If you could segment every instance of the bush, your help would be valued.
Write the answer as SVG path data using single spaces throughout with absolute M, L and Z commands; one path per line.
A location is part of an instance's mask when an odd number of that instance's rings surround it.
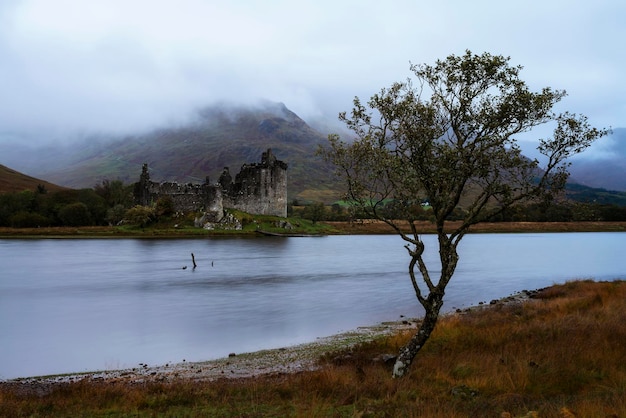
M 318 221 L 326 220 L 326 208 L 322 202 L 318 202 L 310 205 L 305 206 L 300 216 L 304 219 L 311 220 L 314 224 Z
M 156 201 L 155 208 L 155 214 L 157 218 L 163 217 L 167 217 L 171 216 L 175 213 L 174 202 L 170 196 L 165 196 L 160 198 Z
M 58 216 L 62 223 L 66 226 L 85 226 L 92 225 L 93 221 L 89 209 L 86 204 L 80 202 L 76 202 L 64 206 L 58 211 Z
M 124 217 L 126 221 L 133 225 L 139 226 L 143 228 L 151 223 L 155 220 L 155 214 L 154 209 L 146 206 L 137 205 L 127 211 Z
M 123 220 L 126 213 L 126 209 L 122 204 L 118 204 L 113 207 L 107 210 L 107 214 L 105 218 L 105 221 L 112 225 L 116 225 Z
M 50 226 L 52 222 L 49 218 L 37 213 L 33 213 L 22 211 L 16 213 L 9 217 L 9 223 L 11 227 L 18 228 L 26 228 L 39 227 Z

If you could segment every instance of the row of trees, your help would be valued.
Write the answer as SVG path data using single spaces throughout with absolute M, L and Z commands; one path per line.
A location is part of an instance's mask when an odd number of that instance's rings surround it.
M 510 208 L 492 217 L 490 222 L 574 222 L 597 221 L 626 221 L 626 207 L 613 204 L 567 202 L 558 203 L 535 203 Z M 313 221 L 352 221 L 356 219 L 369 219 L 371 215 L 357 206 L 348 206 L 340 204 L 335 204 L 328 206 L 320 202 L 297 206 L 293 205 L 288 208 L 289 216 L 299 217 Z M 379 209 L 387 219 L 403 219 L 405 208 L 409 206 L 413 219 L 417 221 L 434 221 L 434 214 L 430 206 L 418 203 L 413 205 L 408 205 L 396 202 L 390 202 Z M 457 207 L 448 215 L 447 220 L 452 221 L 461 220 L 467 215 L 467 211 L 461 207 Z
M 92 189 L 68 190 L 49 192 L 43 186 L 39 186 L 35 191 L 26 190 L 21 192 L 6 193 L 0 194 L 0 226 L 17 227 L 72 226 L 85 226 L 115 224 L 124 218 L 127 210 L 133 206 L 132 186 L 126 186 L 120 181 L 112 181 L 106 180 Z
M 38 186 L 35 191 L 25 190 L 25 191 L 0 194 L 0 226 L 6 227 L 25 228 L 56 226 L 85 226 L 116 225 L 123 221 L 129 224 L 144 227 L 155 222 L 171 218 L 175 213 L 173 202 L 171 198 L 161 198 L 151 206 L 136 206 L 133 194 L 133 185 L 126 185 L 118 180 L 111 181 L 105 180 L 93 188 L 74 190 L 70 189 L 54 192 L 49 192 L 42 186 Z

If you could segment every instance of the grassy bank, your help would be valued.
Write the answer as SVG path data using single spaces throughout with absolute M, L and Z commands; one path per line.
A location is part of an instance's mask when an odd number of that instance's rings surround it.
M 493 223 L 485 222 L 473 226 L 469 229 L 471 233 L 509 233 L 524 232 L 528 233 L 555 232 L 622 232 L 626 231 L 626 222 L 503 222 Z M 394 233 L 391 227 L 380 221 L 367 220 L 352 222 L 326 222 L 327 225 L 337 232 L 348 234 L 387 234 Z M 436 233 L 435 224 L 426 221 L 418 222 L 418 231 L 425 233 Z M 457 221 L 449 221 L 446 226 L 451 230 L 457 228 L 461 223 Z M 405 232 L 411 232 L 408 223 L 398 223 Z
M 606 282 L 578 281 L 543 289 L 527 302 L 491 305 L 443 318 L 432 337 L 418 356 L 408 377 L 396 380 L 391 379 L 391 365 L 375 360 L 383 354 L 395 353 L 410 335 L 406 332 L 396 333 L 342 352 L 338 351 L 321 356 L 319 370 L 241 379 L 223 379 L 212 382 L 180 379 L 169 382 L 126 383 L 117 381 L 86 381 L 43 387 L 0 383 L 0 415 L 16 417 L 73 416 L 198 416 L 253 417 L 269 416 L 322 417 L 419 417 L 514 417 L 528 416 L 551 417 L 626 417 L 626 281 Z
M 355 222 L 313 222 L 296 218 L 286 219 L 293 228 L 287 229 L 275 225 L 283 218 L 265 217 L 258 217 L 258 219 L 251 219 L 242 230 L 207 230 L 189 226 L 181 227 L 165 224 L 143 228 L 123 226 L 63 227 L 23 228 L 0 227 L 0 238 L 173 238 L 186 238 L 220 236 L 258 236 L 258 230 L 286 234 L 319 235 L 346 234 L 394 234 L 393 230 L 387 225 L 379 221 L 366 220 Z M 626 222 L 503 222 L 501 223 L 483 223 L 473 226 L 470 231 L 474 233 L 554 232 L 626 232 Z M 426 221 L 419 223 L 419 231 L 426 233 L 435 233 L 435 227 L 432 223 Z M 448 222 L 451 229 L 456 226 L 456 222 Z M 410 231 L 407 224 L 406 231 Z
M 18 228 L 0 227 L 0 238 L 148 238 L 199 238 L 217 236 L 260 236 L 259 232 L 263 231 L 268 233 L 302 235 L 325 235 L 339 232 L 329 225 L 322 223 L 314 223 L 310 221 L 297 218 L 282 218 L 271 216 L 245 214 L 241 212 L 237 214 L 241 229 L 235 229 L 230 225 L 210 230 L 188 225 L 179 225 L 172 219 L 145 227 L 132 226 L 128 225 L 122 226 L 51 227 L 31 228 Z

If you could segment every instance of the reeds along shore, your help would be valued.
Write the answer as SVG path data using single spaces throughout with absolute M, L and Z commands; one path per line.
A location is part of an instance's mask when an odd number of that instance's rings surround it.
M 357 347 L 323 356 L 320 370 L 242 379 L 227 379 L 210 382 L 182 379 L 167 383 L 161 382 L 126 384 L 113 381 L 83 382 L 61 385 L 47 391 L 27 390 L 13 386 L 0 386 L 0 416 L 183 416 L 260 417 L 264 416 L 333 417 L 626 417 L 626 282 L 574 281 L 540 290 L 529 300 L 517 303 L 495 304 L 442 318 L 431 338 L 418 355 L 407 378 L 391 379 L 391 366 L 376 360 L 386 353 L 395 353 L 409 338 L 410 332 L 397 333 Z

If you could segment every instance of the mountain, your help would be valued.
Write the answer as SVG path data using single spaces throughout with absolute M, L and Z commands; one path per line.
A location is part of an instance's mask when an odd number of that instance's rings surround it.
M 333 175 L 334 169 L 316 155 L 317 146 L 327 144 L 327 137 L 310 126 L 282 103 L 266 102 L 255 106 L 215 105 L 201 109 L 185 123 L 140 134 L 113 138 L 91 136 L 70 145 L 44 148 L 35 148 L 22 145 L 0 143 L 0 162 L 22 172 L 63 186 L 75 188 L 92 187 L 106 179 L 132 183 L 138 180 L 143 163 L 148 163 L 152 181 L 203 182 L 208 175 L 211 182 L 216 182 L 224 167 L 229 167 L 232 175 L 238 172 L 242 164 L 259 162 L 262 152 L 270 147 L 276 157 L 288 163 L 288 199 L 331 202 L 339 198 L 342 186 Z M 571 182 L 587 187 L 574 189 L 570 194 L 573 198 L 588 201 L 611 201 L 611 193 L 601 190 L 596 193 L 593 189 L 600 188 L 626 192 L 626 129 L 615 129 L 612 136 L 601 140 L 602 151 L 593 158 L 583 157 L 575 160 L 571 168 Z
M 331 201 L 339 197 L 337 182 L 332 176 L 333 170 L 316 153 L 318 146 L 327 143 L 327 137 L 311 127 L 283 104 L 266 102 L 260 105 L 247 107 L 223 105 L 208 107 L 198 111 L 191 121 L 179 126 L 154 130 L 145 134 L 112 139 L 91 137 L 70 146 L 26 151 L 15 146 L 9 150 L 0 150 L 0 154 L 10 157 L 9 153 L 20 155 L 18 159 L 13 158 L 12 166 L 62 185 L 75 188 L 92 187 L 105 179 L 118 180 L 130 183 L 138 180 L 143 163 L 148 163 L 152 181 L 203 182 L 208 175 L 212 183 L 217 180 L 224 167 L 229 167 L 232 175 L 238 173 L 242 164 L 259 162 L 263 151 L 270 147 L 276 157 L 288 164 L 288 193 L 290 199 L 302 199 Z
M 3 165 L 0 165 L 0 193 L 15 192 L 20 192 L 26 190 L 35 191 L 42 186 L 48 191 L 57 191 L 65 189 L 65 188 L 21 173 Z
M 626 191 L 626 128 L 616 128 L 610 136 L 601 139 L 597 145 L 601 147 L 596 156 L 587 158 L 579 158 L 574 160 L 570 168 L 571 176 L 571 180 L 583 185 L 596 188 L 602 188 L 610 190 L 622 191 Z

